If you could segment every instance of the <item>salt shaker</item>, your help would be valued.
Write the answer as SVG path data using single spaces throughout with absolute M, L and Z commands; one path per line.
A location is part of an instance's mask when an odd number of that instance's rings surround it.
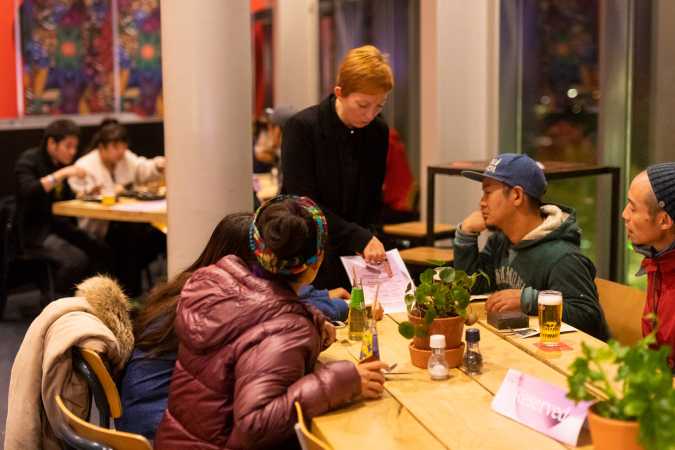
M 446 344 L 444 335 L 437 334 L 430 336 L 430 345 L 432 353 L 428 362 L 428 370 L 432 380 L 443 380 L 448 378 L 449 374 L 449 369 L 445 354 L 445 348 Z

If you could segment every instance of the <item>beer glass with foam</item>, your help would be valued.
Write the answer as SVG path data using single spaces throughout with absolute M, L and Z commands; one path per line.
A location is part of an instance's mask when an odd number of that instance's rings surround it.
M 560 332 L 562 316 L 563 300 L 561 292 L 555 291 L 540 291 L 538 297 L 538 313 L 540 329 L 540 341 L 543 346 L 558 346 L 560 341 Z

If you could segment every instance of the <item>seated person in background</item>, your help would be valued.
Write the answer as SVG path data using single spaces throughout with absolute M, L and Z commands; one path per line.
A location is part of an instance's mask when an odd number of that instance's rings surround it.
M 540 202 L 547 185 L 542 168 L 528 156 L 504 153 L 493 159 L 483 173 L 468 171 L 461 172 L 465 177 L 482 182 L 483 195 L 480 201 L 480 210 L 471 214 L 458 226 L 454 242 L 454 266 L 469 273 L 482 270 L 490 277 L 489 284 L 482 279 L 474 290 L 483 292 L 496 291 L 486 302 L 487 311 L 520 310 L 529 315 L 537 315 L 538 291 L 543 290 L 559 290 L 563 296 L 563 321 L 599 339 L 608 340 L 608 331 L 594 282 L 595 270 L 593 263 L 581 253 L 579 245 L 581 232 L 576 223 L 575 212 L 570 208 Z M 486 228 L 495 231 L 489 238 L 483 250 L 479 252 L 477 238 Z
M 416 205 L 417 185 L 408 162 L 405 144 L 396 129 L 389 127 L 389 145 L 387 155 L 385 176 L 383 186 L 383 200 L 382 221 L 386 224 L 413 221 L 419 219 L 419 214 L 415 209 Z
M 217 225 L 199 258 L 190 266 L 170 281 L 153 289 L 133 321 L 134 325 L 135 349 L 118 384 L 122 405 L 122 416 L 116 420 L 116 429 L 141 434 L 152 440 L 167 405 L 170 381 L 177 355 L 178 341 L 174 325 L 176 314 L 176 305 L 182 289 L 192 274 L 199 269 L 216 263 L 223 257 L 230 254 L 236 255 L 244 259 L 249 258 L 248 236 L 253 213 L 235 213 L 227 216 Z M 311 285 L 305 285 L 299 294 L 301 300 L 316 307 L 324 313 L 328 320 L 347 320 L 348 304 L 340 298 L 349 298 L 349 294 L 341 288 L 330 291 L 315 290 Z
M 261 120 L 259 130 L 256 134 L 254 146 L 254 173 L 266 173 L 279 166 L 280 154 L 281 150 L 282 128 L 286 122 L 295 112 L 291 107 L 285 106 L 280 106 L 273 109 L 268 107 L 265 111 L 266 120 Z
M 628 239 L 632 242 L 634 250 L 644 256 L 639 274 L 647 274 L 648 278 L 647 300 L 645 304 L 644 315 L 652 313 L 656 314 L 658 322 L 656 337 L 658 345 L 669 345 L 675 350 L 675 163 L 669 162 L 651 166 L 634 178 L 628 192 L 628 202 L 622 214 L 625 224 Z M 643 316 L 642 321 L 642 333 L 647 336 L 654 328 L 654 320 Z M 669 360 L 671 368 L 675 368 L 675 353 L 671 353 Z
M 165 159 L 161 155 L 151 159 L 136 155 L 128 149 L 128 137 L 126 128 L 119 123 L 111 122 L 110 121 L 100 129 L 94 137 L 88 153 L 77 160 L 75 166 L 85 170 L 86 176 L 82 177 L 70 177 L 68 181 L 71 188 L 79 198 L 85 195 L 111 193 L 118 194 L 135 184 L 142 184 L 161 178 L 165 165 Z M 101 239 L 105 236 L 108 225 L 107 221 L 84 218 L 80 220 L 80 226 Z
M 128 141 L 126 128 L 118 123 L 110 122 L 103 126 L 94 137 L 91 151 L 76 161 L 75 166 L 84 169 L 86 176 L 82 178 L 70 177 L 69 182 L 71 188 L 78 197 L 91 194 L 116 194 L 135 184 L 142 184 L 159 178 L 164 170 L 165 160 L 161 155 L 150 160 L 136 155 L 127 148 Z M 130 297 L 138 297 L 142 291 L 141 275 L 143 268 L 155 259 L 159 253 L 166 250 L 166 236 L 148 224 L 114 222 L 85 218 L 79 220 L 80 227 L 99 239 L 104 239 L 114 251 L 114 273 Z
M 15 166 L 15 174 L 17 201 L 17 226 L 19 238 L 19 247 L 26 251 L 40 251 L 55 262 L 54 280 L 57 297 L 71 295 L 75 285 L 89 274 L 106 271 L 110 263 L 110 250 L 103 242 L 92 237 L 78 228 L 74 219 L 70 217 L 56 216 L 52 215 L 52 204 L 57 201 L 70 200 L 76 198 L 65 180 L 69 178 L 82 179 L 86 174 L 85 170 L 72 164 L 77 151 L 80 131 L 77 125 L 69 120 L 57 120 L 47 125 L 41 146 L 27 150 L 18 159 Z
M 384 380 L 380 370 L 388 365 L 379 361 L 357 365 L 346 360 L 317 365 L 318 353 L 332 342 L 322 314 L 298 301 L 296 293 L 300 285 L 311 283 L 323 259 L 327 227 L 322 211 L 308 198 L 282 196 L 264 204 L 256 213 L 251 225 L 249 244 L 251 252 L 246 260 L 234 255 L 226 256 L 214 264 L 196 271 L 183 288 L 176 312 L 176 331 L 179 341 L 178 358 L 171 382 L 168 407 L 156 433 L 155 447 L 161 449 L 216 448 L 281 448 L 286 444 L 296 444 L 293 425 L 296 421 L 293 402 L 298 401 L 309 418 L 341 406 L 361 395 L 367 398 L 380 397 Z

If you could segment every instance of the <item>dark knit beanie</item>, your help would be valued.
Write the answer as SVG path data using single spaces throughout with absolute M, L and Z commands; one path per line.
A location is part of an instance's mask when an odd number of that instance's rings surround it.
M 675 162 L 666 162 L 653 165 L 647 168 L 647 174 L 653 191 L 657 200 L 658 206 L 667 212 L 671 219 L 675 220 Z

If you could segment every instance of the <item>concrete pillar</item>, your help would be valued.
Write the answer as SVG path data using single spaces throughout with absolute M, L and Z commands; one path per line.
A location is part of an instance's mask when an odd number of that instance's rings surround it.
M 499 9 L 497 0 L 470 2 L 454 0 L 425 0 L 420 3 L 420 115 L 421 139 L 420 178 L 422 215 L 426 215 L 426 169 L 428 165 L 451 162 L 457 160 L 484 160 L 498 153 L 498 149 Z M 436 222 L 457 223 L 477 207 L 480 195 L 480 184 L 461 178 L 441 176 L 436 179 Z
M 251 32 L 249 2 L 245 0 L 201 0 L 197 4 L 183 0 L 161 0 L 161 10 L 165 145 L 167 160 L 168 216 L 168 276 L 173 276 L 191 263 L 200 254 L 214 227 L 226 213 L 250 209 L 252 205 L 252 164 L 251 105 L 252 101 L 251 58 Z
M 319 103 L 319 51 L 318 0 L 276 0 L 273 17 L 274 81 L 274 100 L 275 106 L 291 106 L 298 110 Z

